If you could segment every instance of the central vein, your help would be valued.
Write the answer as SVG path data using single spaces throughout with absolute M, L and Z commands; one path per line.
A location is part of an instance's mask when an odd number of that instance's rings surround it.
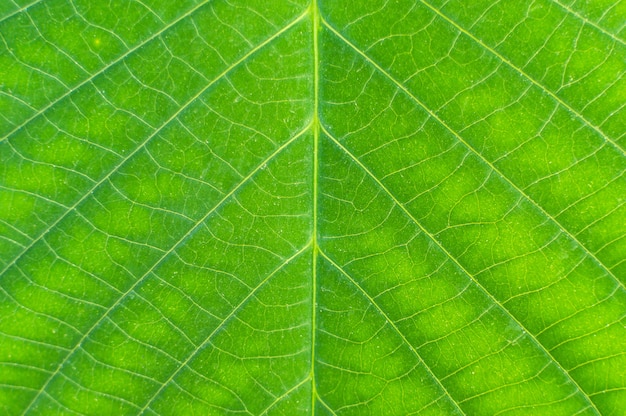
M 317 238 L 318 230 L 317 218 L 318 210 L 318 158 L 319 136 L 320 129 L 318 113 L 319 101 L 318 90 L 319 92 L 319 58 L 318 41 L 319 21 L 317 0 L 312 0 L 311 7 L 312 26 L 313 36 L 313 53 L 314 67 L 313 76 L 314 80 L 313 87 L 313 142 L 313 213 L 312 236 L 312 288 L 311 301 L 312 305 L 311 330 L 311 361 L 310 376 L 312 388 L 311 401 L 311 414 L 315 414 L 315 406 L 317 394 L 316 390 L 315 373 L 316 316 L 317 302 L 316 296 L 317 282 L 317 268 L 318 246 Z

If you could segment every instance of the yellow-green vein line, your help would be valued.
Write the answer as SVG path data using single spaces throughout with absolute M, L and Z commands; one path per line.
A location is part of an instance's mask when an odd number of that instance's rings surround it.
M 311 415 L 315 415 L 315 402 L 318 395 L 317 393 L 315 376 L 316 336 L 317 280 L 317 260 L 319 251 L 317 238 L 318 232 L 318 220 L 317 222 L 318 208 L 319 142 L 319 81 L 319 46 L 318 42 L 319 22 L 319 14 L 317 0 L 312 0 L 311 5 L 311 11 L 313 43 L 313 143 L 313 188 L 312 192 L 313 204 L 312 239 L 312 268 L 311 291 L 311 345 L 310 368 L 311 390 Z

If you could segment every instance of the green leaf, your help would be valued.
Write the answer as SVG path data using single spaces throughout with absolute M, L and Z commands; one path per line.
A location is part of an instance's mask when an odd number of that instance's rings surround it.
M 0 2 L 0 302 L 0 413 L 8 415 L 170 415 L 205 414 L 298 415 L 624 415 L 626 400 L 626 3 L 597 0 L 475 1 L 446 0 L 344 1 L 184 0 L 7 0 Z

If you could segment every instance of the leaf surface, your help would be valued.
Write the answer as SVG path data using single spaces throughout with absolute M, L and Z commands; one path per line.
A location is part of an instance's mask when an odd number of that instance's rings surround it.
M 0 4 L 0 320 L 0 410 L 7 415 L 87 414 L 422 415 L 622 415 L 626 406 L 626 11 L 624 2 L 544 0 L 531 2 L 447 0 L 342 2 L 334 0 L 272 2 L 257 0 L 116 1 L 10 0 Z

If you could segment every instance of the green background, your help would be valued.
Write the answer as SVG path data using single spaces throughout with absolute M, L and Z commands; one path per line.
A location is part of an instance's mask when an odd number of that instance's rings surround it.
M 193 0 L 3 0 L 0 9 L 0 414 L 170 415 L 205 414 L 296 415 L 625 415 L 626 405 L 626 3 L 597 0 L 476 1 L 438 0 L 339 1 Z

